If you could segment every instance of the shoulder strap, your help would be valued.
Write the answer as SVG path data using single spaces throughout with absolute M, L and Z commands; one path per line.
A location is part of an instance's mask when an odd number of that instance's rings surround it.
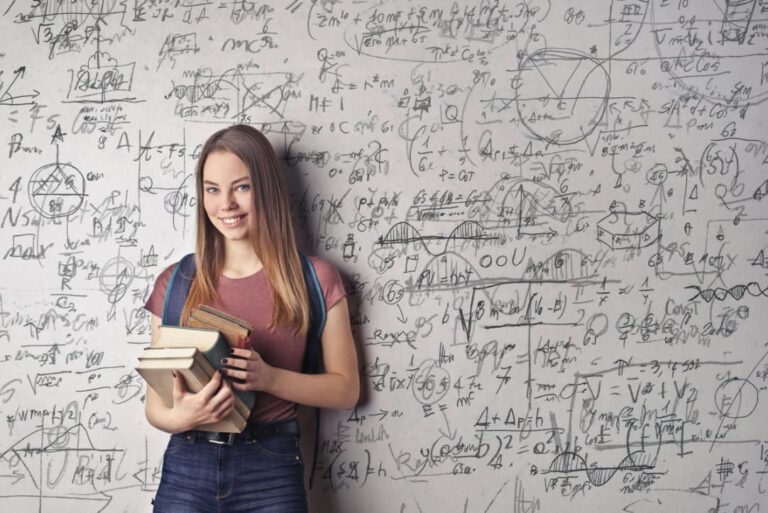
M 322 369 L 322 346 L 321 339 L 326 319 L 326 310 L 325 299 L 315 270 L 309 258 L 300 251 L 299 255 L 301 260 L 303 273 L 308 295 L 310 310 L 310 323 L 307 336 L 307 340 L 303 365 L 303 372 L 314 374 L 320 373 Z M 320 430 L 320 408 L 315 408 L 313 455 L 312 463 L 310 468 L 309 489 L 313 489 L 315 473 L 317 466 Z
M 325 299 L 315 270 L 310 260 L 307 256 L 300 252 L 299 254 L 309 301 L 310 317 L 310 321 L 307 336 L 307 342 L 303 365 L 303 372 L 313 374 L 321 373 L 322 368 L 322 349 L 321 338 L 326 319 L 326 312 Z
M 167 286 L 164 301 L 162 323 L 168 325 L 178 326 L 180 323 L 182 310 L 196 271 L 194 252 L 184 256 L 179 262 L 174 269 Z

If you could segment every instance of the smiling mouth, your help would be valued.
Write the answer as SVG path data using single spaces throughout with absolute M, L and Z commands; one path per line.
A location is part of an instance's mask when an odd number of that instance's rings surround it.
M 243 215 L 231 217 L 221 218 L 219 218 L 225 226 L 226 225 L 233 225 L 237 224 L 240 220 L 244 218 L 246 214 L 243 214 Z

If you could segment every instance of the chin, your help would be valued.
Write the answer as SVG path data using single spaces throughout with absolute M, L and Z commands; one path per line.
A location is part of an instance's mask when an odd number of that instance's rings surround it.
M 232 233 L 222 232 L 222 236 L 227 240 L 234 241 L 245 240 L 249 239 L 249 233 L 246 231 L 238 233 Z

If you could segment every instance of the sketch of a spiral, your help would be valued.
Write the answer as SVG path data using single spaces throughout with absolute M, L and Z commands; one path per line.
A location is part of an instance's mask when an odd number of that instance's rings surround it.
M 737 285 L 728 289 L 719 287 L 708 289 L 703 289 L 695 285 L 684 287 L 687 289 L 694 289 L 697 293 L 688 300 L 692 301 L 700 297 L 709 303 L 715 300 L 722 301 L 729 296 L 737 300 L 741 300 L 746 294 L 755 297 L 763 296 L 768 298 L 768 288 L 762 288 L 757 282 L 750 282 L 745 285 Z

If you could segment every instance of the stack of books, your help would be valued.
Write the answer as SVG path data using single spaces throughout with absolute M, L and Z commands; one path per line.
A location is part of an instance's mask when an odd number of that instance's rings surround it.
M 229 357 L 229 348 L 234 347 L 243 347 L 251 331 L 251 327 L 243 321 L 208 307 L 203 306 L 192 311 L 190 317 L 189 327 L 160 325 L 157 345 L 144 349 L 136 369 L 146 382 L 162 399 L 168 408 L 173 406 L 173 372 L 180 372 L 184 379 L 189 390 L 196 393 L 210 381 L 215 371 L 223 367 L 222 359 Z M 227 417 L 217 422 L 198 426 L 198 430 L 224 432 L 241 432 L 245 427 L 255 402 L 255 393 L 251 391 L 235 391 L 235 406 Z

